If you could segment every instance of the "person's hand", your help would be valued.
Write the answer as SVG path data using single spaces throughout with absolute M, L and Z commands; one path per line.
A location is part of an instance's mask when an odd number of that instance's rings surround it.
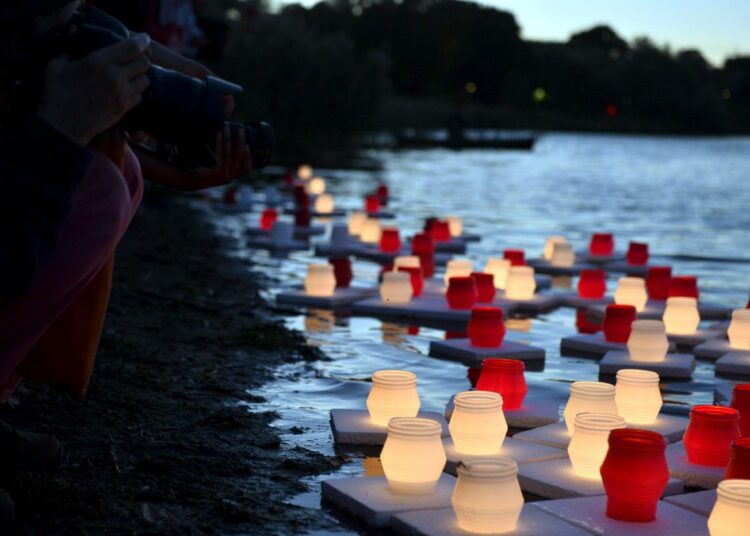
M 62 56 L 49 63 L 46 70 L 41 100 L 37 115 L 77 144 L 85 146 L 97 135 L 115 125 L 129 111 L 142 101 L 142 95 L 149 83 L 146 74 L 149 68 L 149 38 L 144 33 L 96 51 L 79 60 L 72 61 Z
M 217 135 L 215 152 L 218 163 L 212 168 L 201 168 L 189 171 L 181 186 L 188 190 L 198 190 L 227 184 L 240 177 L 252 172 L 252 159 L 249 147 L 245 142 L 244 129 L 237 129 L 233 141 L 230 129 L 226 126 L 221 133 Z
M 107 157 L 121 170 L 123 169 L 125 157 L 127 149 L 128 140 L 125 131 L 120 127 L 116 126 L 96 136 L 90 142 L 89 147 Z

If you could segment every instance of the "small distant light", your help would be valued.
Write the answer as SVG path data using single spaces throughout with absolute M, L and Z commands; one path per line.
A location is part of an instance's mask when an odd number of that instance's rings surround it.
M 239 21 L 241 18 L 241 13 L 238 9 L 234 8 L 227 9 L 225 17 L 229 20 L 235 21 Z
M 477 89 L 477 85 L 473 82 L 468 82 L 465 86 L 466 93 L 473 94 L 475 93 Z
M 618 113 L 618 110 L 615 104 L 608 104 L 606 108 L 606 112 L 609 117 L 616 117 Z
M 533 100 L 536 102 L 542 102 L 546 100 L 547 96 L 546 90 L 544 88 L 538 87 L 533 91 Z
M 731 92 L 728 88 L 724 88 L 721 92 L 721 97 L 725 100 L 730 100 L 732 95 Z

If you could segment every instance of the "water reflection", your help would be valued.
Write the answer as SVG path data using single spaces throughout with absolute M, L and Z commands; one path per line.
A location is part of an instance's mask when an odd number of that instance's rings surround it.
M 559 289 L 568 290 L 573 288 L 572 283 L 574 277 L 568 276 L 553 276 L 552 279 L 552 289 Z
M 507 318 L 505 321 L 505 326 L 507 330 L 519 332 L 530 332 L 532 328 L 532 318 L 527 318 L 518 317 L 514 318 Z
M 334 312 L 330 310 L 317 309 L 309 308 L 304 318 L 304 328 L 307 333 L 332 333 L 335 322 L 335 317 Z

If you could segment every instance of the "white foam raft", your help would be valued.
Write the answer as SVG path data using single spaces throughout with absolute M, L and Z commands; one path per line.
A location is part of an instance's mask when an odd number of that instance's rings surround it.
M 330 414 L 330 422 L 335 444 L 370 446 L 382 446 L 387 436 L 387 426 L 378 425 L 372 422 L 367 409 L 331 409 Z M 434 420 L 441 424 L 443 438 L 450 435 L 447 422 L 439 412 L 421 411 L 417 416 L 423 418 Z
M 367 298 L 377 294 L 378 289 L 373 288 L 369 288 L 349 287 L 351 288 L 336 288 L 332 296 L 323 297 L 307 295 L 304 290 L 298 290 L 280 293 L 275 297 L 278 304 L 302 306 L 324 309 L 332 309 L 349 306 L 356 302 Z

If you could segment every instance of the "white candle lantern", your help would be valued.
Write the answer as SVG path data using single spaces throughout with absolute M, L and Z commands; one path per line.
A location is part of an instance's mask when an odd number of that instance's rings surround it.
M 361 211 L 354 211 L 349 215 L 348 222 L 348 231 L 351 236 L 358 236 L 361 234 L 362 230 L 364 224 L 367 219 L 367 215 Z
M 551 257 L 549 260 L 552 265 L 558 267 L 572 267 L 575 262 L 575 255 L 572 244 L 568 243 L 554 243 Z
M 730 342 L 730 346 L 734 349 L 745 350 L 750 350 L 750 309 L 735 309 L 732 313 L 732 318 L 727 333 Z
M 533 298 L 536 287 L 534 269 L 529 266 L 511 266 L 509 270 L 505 286 L 505 297 L 514 300 L 529 300 Z
M 393 492 L 399 494 L 419 495 L 433 492 L 447 460 L 441 438 L 442 426 L 438 421 L 421 418 L 397 417 L 391 419 L 388 424 L 388 433 L 380 458 L 389 488 Z
M 516 527 L 524 504 L 524 500 L 517 477 L 518 470 L 516 462 L 508 457 L 494 457 L 490 458 L 480 457 L 459 462 L 457 469 L 458 478 L 452 496 L 451 501 L 457 520 L 458 527 L 464 531 L 477 534 L 498 534 L 513 531 Z
M 583 412 L 576 415 L 574 430 L 567 450 L 569 455 L 574 472 L 580 476 L 591 479 L 601 480 L 600 469 L 608 450 L 608 438 L 611 430 L 625 428 L 627 424 L 622 417 L 615 415 Z
M 421 267 L 421 263 L 418 256 L 398 256 L 394 259 L 393 268 L 394 273 L 399 270 L 398 269 L 402 267 L 417 268 Z
M 506 285 L 508 275 L 511 265 L 510 261 L 508 259 L 500 258 L 490 258 L 485 265 L 484 272 L 493 274 L 494 282 L 496 289 L 504 290 Z
M 285 244 L 291 242 L 293 237 L 293 226 L 288 222 L 283 222 L 277 221 L 273 223 L 271 231 L 271 242 L 275 244 Z
M 350 238 L 348 228 L 345 224 L 334 224 L 332 228 L 331 235 L 331 246 L 335 248 L 344 248 L 349 245 Z
M 618 284 L 614 296 L 614 300 L 616 304 L 631 305 L 635 307 L 637 312 L 642 312 L 645 308 L 648 298 L 644 279 L 637 277 L 623 277 L 618 280 Z
M 381 226 L 379 220 L 370 218 L 367 218 L 362 226 L 360 237 L 363 242 L 371 244 L 376 244 L 379 242 L 381 235 Z
M 330 194 L 325 194 L 325 193 L 318 196 L 315 202 L 314 208 L 316 213 L 323 214 L 329 214 L 334 211 L 335 205 L 333 198 Z
M 453 442 L 459 454 L 470 455 L 490 455 L 499 453 L 508 430 L 508 426 L 502 410 L 503 401 L 501 395 L 495 392 L 485 391 L 466 391 L 457 394 L 454 398 L 454 411 L 451 417 L 449 428 Z
M 329 264 L 309 264 L 304 283 L 305 291 L 308 296 L 323 297 L 329 297 L 334 294 L 336 283 L 333 266 Z
M 381 300 L 386 303 L 399 304 L 409 303 L 413 296 L 413 289 L 411 281 L 411 275 L 406 272 L 385 272 L 380 287 L 380 292 Z
M 691 335 L 695 333 L 700 322 L 700 318 L 697 306 L 697 299 L 689 297 L 668 297 L 666 303 L 666 307 L 663 315 L 663 319 L 666 329 L 667 334 L 680 335 Z
M 546 241 L 543 252 L 543 258 L 549 262 L 552 258 L 555 244 L 560 244 L 567 243 L 567 239 L 562 236 L 550 236 Z
M 465 259 L 452 259 L 447 262 L 444 278 L 445 283 L 447 286 L 451 277 L 466 277 L 470 276 L 473 270 L 473 265 L 471 260 Z
M 622 369 L 617 372 L 616 379 L 616 390 L 615 401 L 619 415 L 629 424 L 653 424 L 657 418 L 662 405 L 662 399 L 659 387 L 660 376 L 655 372 L 637 369 Z
M 372 387 L 368 396 L 366 403 L 370 417 L 373 423 L 382 426 L 386 426 L 392 417 L 416 417 L 420 408 L 420 401 L 416 387 L 417 379 L 414 373 L 401 370 L 381 370 L 375 372 L 372 377 Z
M 312 168 L 308 165 L 299 165 L 297 172 L 297 177 L 302 180 L 309 180 L 313 176 L 313 172 Z
M 663 322 L 658 320 L 635 320 L 631 325 L 631 333 L 628 339 L 627 344 L 628 351 L 631 359 L 635 361 L 656 363 L 664 361 L 669 347 L 669 343 L 666 334 L 665 326 Z
M 320 177 L 313 177 L 308 184 L 308 189 L 309 193 L 315 195 L 319 195 L 323 194 L 326 190 L 326 184 L 324 179 Z
M 746 536 L 750 523 L 750 480 L 744 479 L 730 479 L 719 482 L 717 489 L 717 498 L 708 520 L 708 529 L 710 536 Z
M 450 233 L 452 237 L 460 237 L 463 232 L 463 228 L 462 219 L 458 216 L 446 216 L 445 220 L 447 221 L 449 228 Z
M 575 418 L 578 413 L 596 413 L 618 415 L 617 407 L 615 401 L 615 386 L 603 382 L 583 381 L 572 382 L 570 389 L 570 395 L 564 410 L 563 415 L 568 433 L 572 436 L 575 426 Z

